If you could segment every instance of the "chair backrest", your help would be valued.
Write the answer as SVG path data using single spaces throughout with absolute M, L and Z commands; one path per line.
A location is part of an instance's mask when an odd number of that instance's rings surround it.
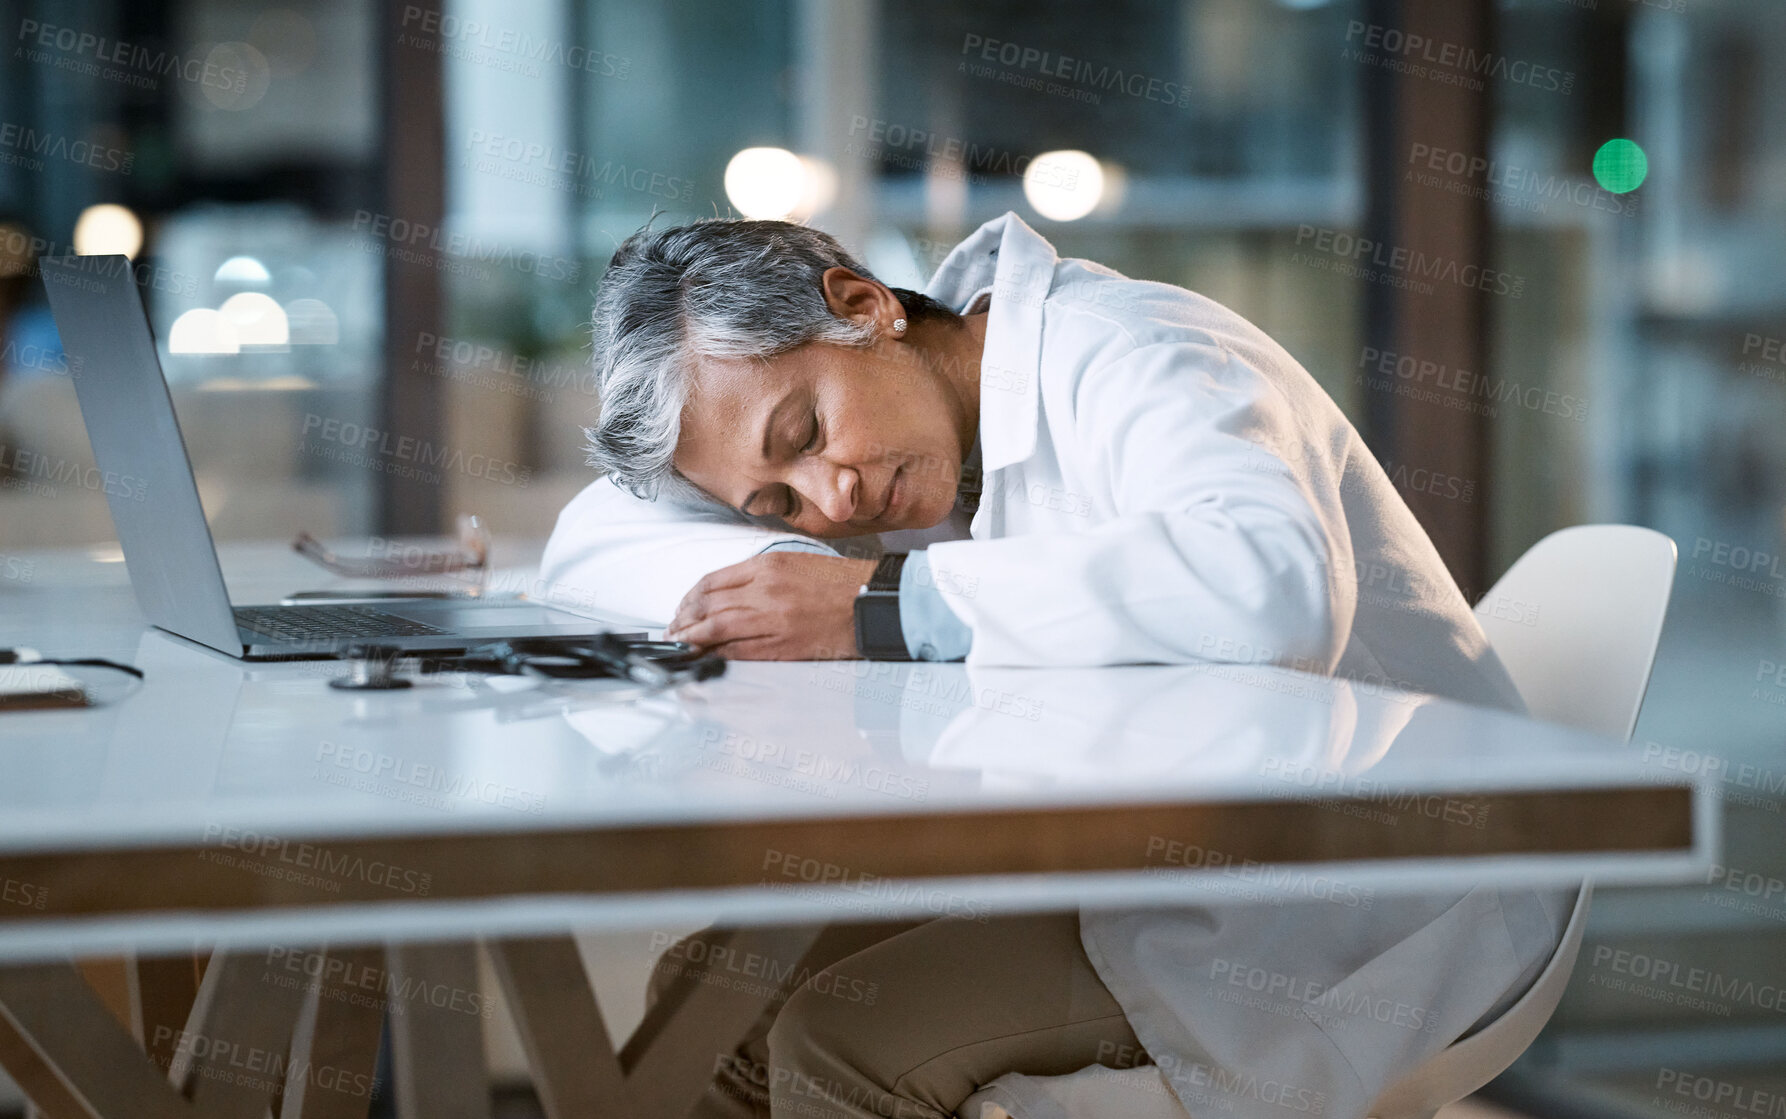
M 1671 538 L 1650 529 L 1625 525 L 1584 525 L 1560 530 L 1539 541 L 1508 570 L 1476 607 L 1475 614 L 1534 717 L 1624 740 L 1630 739 L 1651 672 L 1675 573 L 1676 549 Z

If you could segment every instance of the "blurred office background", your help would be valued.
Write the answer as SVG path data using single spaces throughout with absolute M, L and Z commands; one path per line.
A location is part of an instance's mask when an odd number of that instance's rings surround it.
M 1723 773 L 1732 867 L 1786 877 L 1786 472 L 1786 69 L 1786 7 L 1777 0 L 970 0 L 536 0 L 286 0 L 0 0 L 0 549 L 70 545 L 114 556 L 109 519 L 32 260 L 46 251 L 125 252 L 134 258 L 214 532 L 221 538 L 432 532 L 476 512 L 498 532 L 540 536 L 588 476 L 577 427 L 594 408 L 582 323 L 613 246 L 652 216 L 795 216 L 836 232 L 889 282 L 916 286 L 977 223 L 1013 209 L 1067 253 L 1208 293 L 1258 322 L 1304 363 L 1363 429 L 1473 599 L 1546 532 L 1583 521 L 1635 521 L 1671 534 L 1683 557 L 1664 648 L 1635 745 L 1658 765 Z M 1786 926 L 1679 891 L 1603 893 L 1570 1000 L 1503 1096 L 1537 1113 L 1660 1114 L 1683 1101 L 1656 1088 L 1661 1069 L 1778 1091 L 1786 1061 Z M 1754 983 L 1697 1006 L 1595 959 L 1596 946 Z

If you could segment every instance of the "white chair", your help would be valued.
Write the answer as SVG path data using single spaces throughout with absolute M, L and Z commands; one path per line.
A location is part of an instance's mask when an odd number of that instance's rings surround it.
M 1654 530 L 1628 525 L 1589 525 L 1563 529 L 1540 540 L 1508 570 L 1476 607 L 1476 616 L 1534 717 L 1622 740 L 1629 740 L 1648 684 L 1671 591 L 1677 554 L 1672 539 Z
M 1627 741 L 1633 732 L 1651 672 L 1672 587 L 1677 553 L 1671 538 L 1633 525 L 1590 525 L 1559 530 L 1531 547 L 1476 606 L 1476 616 L 1534 717 Z M 1511 1065 L 1539 1034 L 1561 999 L 1580 949 L 1592 887 L 1584 883 L 1555 953 L 1524 996 L 1490 1025 L 1446 1048 L 1377 1098 L 1370 1113 L 1376 1119 L 1427 1119 L 1440 1108 L 1473 1093 Z M 1066 1077 L 1025 1079 L 1025 1094 L 1044 1092 L 1049 1111 L 1079 1119 L 1189 1119 L 1152 1067 L 1117 1071 L 1093 1067 Z M 995 1084 L 967 1099 L 957 1113 L 963 1119 L 1002 1119 L 1013 1096 Z

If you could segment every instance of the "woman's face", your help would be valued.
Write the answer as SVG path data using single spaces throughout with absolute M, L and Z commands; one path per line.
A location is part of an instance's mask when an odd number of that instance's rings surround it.
M 694 372 L 675 457 L 676 469 L 706 492 L 745 514 L 775 519 L 808 536 L 834 538 L 933 526 L 947 518 L 955 501 L 965 448 L 961 433 L 974 431 L 976 417 L 963 418 L 964 403 L 934 361 L 922 358 L 916 345 L 884 336 L 866 348 L 811 343 L 765 361 L 707 360 Z

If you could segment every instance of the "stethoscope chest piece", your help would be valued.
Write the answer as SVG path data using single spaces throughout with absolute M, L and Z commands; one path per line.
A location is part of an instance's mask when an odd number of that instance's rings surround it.
M 401 651 L 392 646 L 356 644 L 347 649 L 347 657 L 352 661 L 348 675 L 329 680 L 329 687 L 345 690 L 396 690 L 412 687 L 412 680 L 395 675 Z

